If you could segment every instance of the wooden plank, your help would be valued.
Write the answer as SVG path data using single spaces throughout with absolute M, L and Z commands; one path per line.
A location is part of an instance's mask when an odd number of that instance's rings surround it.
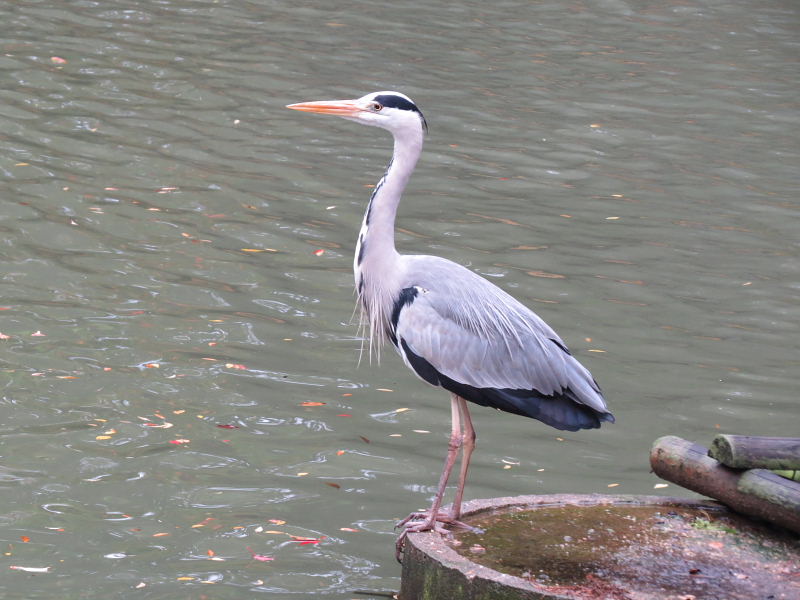
M 729 467 L 743 469 L 760 468 L 774 470 L 789 470 L 800 469 L 800 438 L 730 435 L 720 434 L 715 437 L 709 450 L 709 455 Z
M 650 454 L 651 467 L 658 476 L 699 493 L 719 500 L 737 512 L 764 519 L 800 534 L 800 513 L 739 490 L 737 486 L 743 472 L 728 467 L 708 456 L 708 449 L 698 444 L 687 441 L 675 436 L 665 436 L 655 441 Z

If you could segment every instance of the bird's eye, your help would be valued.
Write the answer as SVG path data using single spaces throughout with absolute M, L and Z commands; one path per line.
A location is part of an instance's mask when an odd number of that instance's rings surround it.
M 374 102 L 371 104 L 371 108 L 374 112 L 378 112 L 381 111 L 383 107 L 380 103 Z

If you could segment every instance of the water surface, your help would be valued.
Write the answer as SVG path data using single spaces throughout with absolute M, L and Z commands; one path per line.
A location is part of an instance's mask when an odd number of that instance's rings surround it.
M 351 255 L 365 201 L 388 160 L 390 141 L 385 132 L 283 109 L 292 101 L 356 97 L 373 90 L 400 89 L 416 100 L 431 126 L 426 148 L 401 210 L 398 244 L 404 251 L 442 255 L 467 265 L 520 298 L 553 325 L 603 386 L 618 423 L 598 431 L 564 435 L 533 421 L 475 408 L 479 444 L 466 496 L 598 492 L 653 493 L 647 455 L 652 440 L 671 433 L 708 444 L 716 432 L 797 435 L 800 424 L 795 398 L 798 361 L 797 8 L 791 2 L 622 2 L 302 3 L 165 0 L 160 2 L 7 2 L 0 7 L 0 137 L 2 264 L 0 310 L 0 487 L 4 598 L 140 598 L 365 597 L 356 591 L 390 592 L 400 587 L 393 549 L 393 521 L 429 502 L 445 454 L 449 415 L 446 393 L 423 385 L 388 351 L 380 366 L 362 361 L 352 315 Z M 50 569 L 47 574 L 10 570 L 9 566 Z

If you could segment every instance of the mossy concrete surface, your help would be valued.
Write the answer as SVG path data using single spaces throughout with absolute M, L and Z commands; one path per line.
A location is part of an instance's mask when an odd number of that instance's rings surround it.
M 775 600 L 800 599 L 800 539 L 735 515 L 714 501 L 647 496 L 595 495 L 545 495 L 476 500 L 464 505 L 464 521 L 481 529 L 469 532 L 462 529 L 449 538 L 431 532 L 409 534 L 404 550 L 400 600 L 631 600 L 659 600 L 690 596 L 745 600 L 760 590 Z
M 522 578 L 502 573 L 480 565 L 460 555 L 438 534 L 430 532 L 409 534 L 404 547 L 400 600 L 570 600 L 570 596 L 560 595 Z M 543 495 L 532 496 L 506 497 L 471 501 L 463 504 L 463 515 L 465 519 L 521 506 L 532 507 L 569 504 L 590 505 L 621 498 L 617 496 L 583 495 Z

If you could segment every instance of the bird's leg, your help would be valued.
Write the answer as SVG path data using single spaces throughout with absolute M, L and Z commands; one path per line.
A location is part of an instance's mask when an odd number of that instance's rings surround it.
M 451 418 L 452 422 L 450 439 L 448 445 L 448 453 L 440 479 L 436 495 L 430 509 L 427 513 L 421 512 L 412 513 L 407 517 L 398 523 L 396 527 L 406 527 L 400 535 L 396 543 L 396 553 L 399 561 L 402 553 L 403 544 L 408 533 L 412 533 L 433 530 L 442 533 L 446 532 L 437 522 L 452 522 L 448 515 L 439 515 L 439 511 L 445 491 L 448 480 L 456 461 L 458 452 L 462 445 L 463 439 L 461 428 L 461 411 L 459 401 L 464 402 L 457 395 L 451 394 Z
M 461 507 L 468 469 L 471 457 L 475 447 L 476 436 L 466 401 L 460 397 L 456 397 L 458 402 L 463 426 L 462 437 L 462 455 L 460 469 L 459 480 L 451 510 L 450 519 L 454 522 L 458 522 L 461 516 Z

